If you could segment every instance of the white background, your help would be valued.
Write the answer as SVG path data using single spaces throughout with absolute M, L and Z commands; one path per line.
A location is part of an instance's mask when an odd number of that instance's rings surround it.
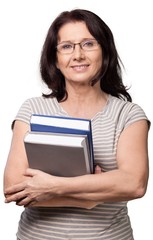
M 120 0 L 96 0 L 92 1 L 82 0 L 74 0 L 70 2 L 66 0 L 58 0 L 54 1 L 48 0 L 0 0 L 0 84 L 1 88 L 0 95 L 0 109 L 1 113 L 0 122 L 0 184 L 0 239 L 7 240 L 14 240 L 20 214 L 23 209 L 12 204 L 4 204 L 3 189 L 3 172 L 10 144 L 11 136 L 11 130 L 10 125 L 20 106 L 24 100 L 30 97 L 41 95 L 42 90 L 42 86 L 39 74 L 39 60 L 40 54 L 45 37 L 52 20 L 62 11 L 78 7 L 87 9 L 93 11 L 97 14 L 106 22 L 113 32 L 117 48 L 120 56 L 125 66 L 126 70 L 123 75 L 125 84 L 132 87 L 130 91 L 134 102 L 138 103 L 145 111 L 151 122 L 153 118 L 153 96 L 151 83 L 153 79 L 152 77 L 153 63 L 153 26 L 152 28 L 153 18 L 151 0 L 130 0 L 126 1 Z M 129 202 L 129 212 L 134 231 L 135 240 L 153 240 L 153 235 L 152 227 L 153 201 L 153 178 L 152 174 L 153 166 L 152 160 L 153 154 L 151 143 L 153 143 L 153 132 L 151 127 L 149 138 L 150 176 L 148 190 L 145 196 L 141 199 Z

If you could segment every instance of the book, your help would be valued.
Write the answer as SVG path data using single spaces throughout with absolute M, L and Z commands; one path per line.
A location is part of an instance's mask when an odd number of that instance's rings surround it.
M 36 132 L 27 132 L 24 138 L 24 142 L 27 156 L 29 164 L 29 167 L 41 170 L 47 173 L 57 176 L 68 177 L 72 177 L 91 173 L 90 162 L 90 155 L 87 135 L 66 134 L 58 133 Z
M 46 132 L 57 133 L 70 134 L 83 135 L 87 135 L 89 147 L 90 155 L 90 170 L 92 174 L 94 171 L 94 155 L 93 148 L 92 131 L 91 120 L 89 119 L 75 118 L 59 116 L 45 115 L 33 114 L 31 117 L 30 125 L 31 131 L 38 132 Z

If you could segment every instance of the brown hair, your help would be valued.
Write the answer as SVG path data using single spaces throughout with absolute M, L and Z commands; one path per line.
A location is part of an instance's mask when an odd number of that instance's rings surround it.
M 67 98 L 67 93 L 65 87 L 65 79 L 63 75 L 60 71 L 56 66 L 57 57 L 56 54 L 57 39 L 59 30 L 64 24 L 75 21 L 81 21 L 85 22 L 87 27 L 89 31 L 102 47 L 103 55 L 103 63 L 98 78 L 100 81 L 101 89 L 105 92 L 114 96 L 125 99 L 129 101 L 133 101 L 131 97 L 123 83 L 122 79 L 121 66 L 120 67 L 121 61 L 118 55 L 114 41 L 113 35 L 110 29 L 102 19 L 94 13 L 90 11 L 81 9 L 74 9 L 76 10 L 62 12 L 53 22 L 50 27 L 47 34 L 42 51 L 40 62 L 40 71 L 42 79 L 47 85 L 51 92 L 51 93 L 47 95 L 43 94 L 43 96 L 48 97 L 56 97 L 59 102 Z M 95 84 L 96 80 L 92 83 Z

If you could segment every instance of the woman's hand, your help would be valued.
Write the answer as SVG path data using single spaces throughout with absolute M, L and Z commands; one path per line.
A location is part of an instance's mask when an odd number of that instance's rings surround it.
M 55 205 L 56 203 L 54 199 L 59 199 L 59 196 L 56 196 L 56 189 L 57 179 L 58 177 L 45 173 L 41 171 L 28 168 L 25 173 L 26 178 L 28 179 L 18 184 L 14 185 L 10 187 L 5 190 L 5 197 L 6 195 L 5 203 L 16 202 L 17 205 L 22 206 L 28 207 L 35 206 L 39 206 L 43 205 L 40 203 L 45 202 L 49 202 L 46 204 L 52 203 L 52 201 Z M 102 173 L 101 168 L 97 165 L 95 168 L 95 174 L 97 174 Z M 90 207 L 94 205 L 95 207 L 96 203 L 97 202 L 89 201 L 84 201 L 84 204 L 89 203 L 90 203 Z M 68 200 L 68 202 L 66 205 L 73 202 L 75 201 L 69 198 L 63 198 Z M 59 200 L 59 201 L 61 205 L 61 200 Z M 80 202 L 79 205 L 80 207 Z
M 52 179 L 57 178 L 53 176 L 38 170 L 30 169 L 28 168 L 25 173 L 25 176 L 29 177 L 24 181 L 20 183 L 10 187 L 5 190 L 5 195 L 6 197 L 5 202 L 8 203 L 13 201 L 16 202 L 17 205 L 22 206 L 28 206 L 30 203 L 31 207 L 34 203 L 41 201 L 45 201 L 53 197 L 53 193 L 51 193 L 51 188 L 52 190 L 54 180 Z M 50 180 L 53 180 L 51 181 L 52 185 L 50 184 Z

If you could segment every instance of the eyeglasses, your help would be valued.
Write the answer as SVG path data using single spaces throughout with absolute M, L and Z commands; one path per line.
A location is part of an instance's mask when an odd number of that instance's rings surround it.
M 69 54 L 73 53 L 74 50 L 76 45 L 79 45 L 82 50 L 87 51 L 92 51 L 98 49 L 98 47 L 99 43 L 94 39 L 87 39 L 89 40 L 85 40 L 79 43 L 63 42 L 57 45 L 56 50 L 57 48 L 57 51 L 63 54 Z

